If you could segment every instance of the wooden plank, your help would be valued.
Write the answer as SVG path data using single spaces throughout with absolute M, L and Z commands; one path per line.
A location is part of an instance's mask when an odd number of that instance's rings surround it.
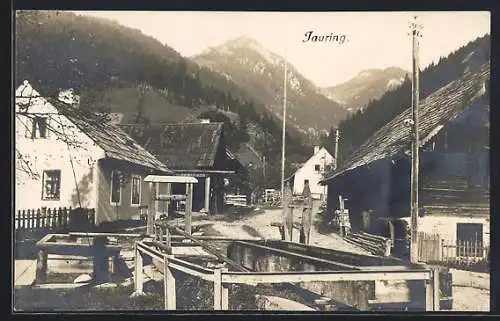
M 213 283 L 214 295 L 214 310 L 222 310 L 222 273 L 221 269 L 215 269 L 214 272 L 214 279 Z
M 185 213 L 185 229 L 184 229 L 187 234 L 190 235 L 192 234 L 191 226 L 192 214 L 193 194 L 193 184 L 188 183 L 187 185 L 186 183 L 186 194 L 187 200 L 186 198 Z
M 440 309 L 440 296 L 441 298 L 440 291 L 440 277 L 439 270 L 438 268 L 434 268 L 432 273 L 433 287 L 433 311 L 439 311 Z
M 169 260 L 167 256 L 164 256 L 164 272 L 163 270 L 164 278 L 164 302 L 166 310 L 176 310 L 176 281 L 174 275 L 171 270 L 169 266 Z
M 182 201 L 187 199 L 186 195 L 180 194 L 173 194 L 169 195 L 158 195 L 157 200 L 162 201 Z
M 153 175 L 149 175 L 144 178 L 145 182 L 164 183 L 198 183 L 198 181 L 195 177 L 187 176 L 171 176 Z
M 143 267 L 143 259 L 141 254 L 139 250 L 137 242 L 136 242 L 134 246 L 134 252 L 135 256 L 134 263 L 135 267 L 134 282 L 134 291 L 137 293 L 143 293 L 144 276 Z
M 346 269 L 354 270 L 358 269 L 355 266 L 337 262 L 319 258 L 314 257 L 298 253 L 276 248 L 263 245 L 245 242 L 241 241 L 238 241 L 234 244 L 239 244 L 247 246 L 250 246 L 274 253 L 278 253 L 286 256 L 298 258 L 298 259 L 308 261 L 320 263 L 324 263 Z
M 156 205 L 155 199 L 156 195 L 156 184 L 152 182 L 149 183 L 150 195 L 150 202 L 148 207 L 147 220 L 147 235 L 153 235 L 153 226 L 155 218 L 155 214 L 157 210 Z
M 166 222 L 162 222 L 157 224 L 164 225 L 169 228 L 182 235 L 186 238 L 191 240 L 194 243 L 199 245 L 203 247 L 203 249 L 210 253 L 215 255 L 221 260 L 227 263 L 234 268 L 243 271 L 249 271 L 239 264 L 230 259 L 226 256 L 221 253 L 217 248 L 215 248 L 207 243 L 197 239 L 186 233 L 181 229 L 178 228 L 173 225 Z
M 293 209 L 289 206 L 292 193 L 290 186 L 291 185 L 287 182 L 284 189 L 284 195 L 282 195 L 283 215 L 284 236 L 286 241 L 292 241 L 293 227 Z
M 283 283 L 287 282 L 292 283 L 323 281 L 333 282 L 346 281 L 389 281 L 430 280 L 431 276 L 430 270 L 419 270 L 385 271 L 323 271 L 279 272 L 235 272 L 231 271 L 222 274 L 222 283 Z
M 222 283 L 222 273 L 227 272 L 228 272 L 228 269 L 226 268 L 222 268 L 221 271 L 221 286 L 222 284 L 221 293 L 221 309 L 224 310 L 229 310 L 229 284 L 225 283 Z
M 304 199 L 304 204 L 305 206 L 302 211 L 302 223 L 303 243 L 305 244 L 309 244 L 310 242 L 310 234 L 312 222 L 312 199 L 311 192 L 309 186 L 309 185 L 306 181 L 302 195 Z

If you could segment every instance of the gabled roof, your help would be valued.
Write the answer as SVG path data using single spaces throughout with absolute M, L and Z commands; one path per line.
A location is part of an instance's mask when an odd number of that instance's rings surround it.
M 104 150 L 106 157 L 121 160 L 167 173 L 172 172 L 166 166 L 153 155 L 147 151 L 122 130 L 115 125 L 102 120 L 99 116 L 90 112 L 77 108 L 71 106 L 54 98 L 48 98 L 44 97 L 47 101 L 57 109 L 59 113 L 65 116 L 100 147 Z
M 419 134 L 421 146 L 438 133 L 444 124 L 454 119 L 470 106 L 473 101 L 483 95 L 486 89 L 485 85 L 490 79 L 490 67 L 488 63 L 483 65 L 474 73 L 467 72 L 460 78 L 439 89 L 420 102 L 419 109 Z M 404 119 L 412 119 L 411 106 L 376 132 L 354 152 L 345 164 L 337 171 L 328 176 L 323 182 L 330 180 L 346 172 L 384 158 L 393 157 L 407 149 L 411 144 L 409 127 L 404 125 Z
M 219 146 L 223 130 L 223 123 L 184 123 L 180 124 L 150 124 L 146 125 L 136 124 L 132 124 L 120 125 L 120 127 L 170 168 L 173 169 L 206 169 L 214 167 Z
M 317 151 L 319 152 L 315 153 L 310 157 L 303 163 L 288 177 L 284 180 L 286 182 L 291 180 L 296 174 L 299 171 L 315 156 L 321 152 L 323 149 L 330 157 L 334 158 L 334 156 L 330 153 L 326 147 L 322 147 Z

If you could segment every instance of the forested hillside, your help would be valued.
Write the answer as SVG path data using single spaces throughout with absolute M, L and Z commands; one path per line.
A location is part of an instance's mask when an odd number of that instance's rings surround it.
M 339 153 L 340 163 L 344 160 L 358 147 L 367 139 L 379 129 L 411 105 L 412 93 L 411 77 L 405 79 L 401 86 L 394 90 L 386 93 L 379 99 L 369 103 L 363 111 L 360 110 L 339 124 L 341 135 L 339 146 Z M 420 72 L 420 98 L 423 99 L 436 90 L 456 79 L 460 77 L 464 72 L 476 70 L 482 64 L 487 63 L 490 58 L 490 36 L 486 35 L 471 42 L 455 51 L 446 57 L 442 57 L 437 64 L 432 64 Z M 334 138 L 334 129 L 332 129 L 328 138 L 324 136 L 323 141 L 325 145 L 333 150 Z
M 193 113 L 202 106 L 213 105 L 222 110 L 229 110 L 237 114 L 239 126 L 234 128 L 230 144 L 235 148 L 240 144 L 248 141 L 248 134 L 245 127 L 249 123 L 255 124 L 263 135 L 259 139 L 268 139 L 273 146 L 281 146 L 281 124 L 272 115 L 267 112 L 265 106 L 251 100 L 249 95 L 244 90 L 225 78 L 183 57 L 173 49 L 138 31 L 109 20 L 76 15 L 68 12 L 46 11 L 22 11 L 17 13 L 15 26 L 16 37 L 15 80 L 17 84 L 26 79 L 42 92 L 49 95 L 56 95 L 60 89 L 73 88 L 76 93 L 81 95 L 81 107 L 108 112 L 123 112 L 128 122 L 169 121 L 169 116 L 177 112 L 175 108 L 184 108 L 186 114 Z M 288 135 L 287 140 L 287 153 L 299 156 L 304 150 L 300 139 Z M 279 164 L 279 149 L 274 149 L 266 160 Z M 144 103 L 145 92 L 151 97 L 151 92 L 157 96 L 155 106 Z M 129 94 L 136 95 L 127 99 L 119 89 L 128 90 Z M 259 146 L 255 146 L 256 150 L 264 155 L 264 150 L 259 150 Z

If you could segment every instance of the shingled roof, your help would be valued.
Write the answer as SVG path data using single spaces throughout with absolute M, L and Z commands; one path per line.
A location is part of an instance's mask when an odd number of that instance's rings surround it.
M 124 161 L 143 166 L 166 173 L 172 172 L 160 161 L 135 141 L 121 129 L 114 125 L 99 119 L 97 115 L 81 109 L 73 107 L 54 98 L 48 98 L 44 97 L 47 101 L 57 109 L 59 113 L 65 116 L 100 147 L 104 150 L 106 157 Z
M 142 145 L 150 152 L 172 169 L 209 169 L 215 166 L 216 157 L 220 142 L 223 130 L 223 123 L 183 123 L 181 124 L 152 124 L 144 125 L 134 124 L 120 125 L 121 128 Z
M 467 72 L 460 78 L 439 89 L 420 102 L 419 109 L 419 133 L 421 147 L 440 131 L 444 124 L 454 119 L 470 106 L 472 102 L 483 94 L 486 90 L 485 85 L 490 76 L 490 67 L 488 63 L 483 65 L 474 73 Z M 404 120 L 412 117 L 411 106 L 376 132 L 351 155 L 339 171 L 334 172 L 325 178 L 322 182 L 330 180 L 346 172 L 384 158 L 393 157 L 409 148 L 411 144 L 409 128 L 404 125 Z

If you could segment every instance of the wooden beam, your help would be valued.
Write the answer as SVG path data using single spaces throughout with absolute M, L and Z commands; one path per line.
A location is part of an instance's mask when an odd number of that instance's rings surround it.
M 193 185 L 192 183 L 188 183 L 187 185 L 186 183 L 186 195 L 185 216 L 185 229 L 184 229 L 187 234 L 190 235 L 192 234 L 191 228 L 192 212 L 193 192 Z
M 313 262 L 332 265 L 341 268 L 353 270 L 357 270 L 357 267 L 350 265 L 323 259 L 310 256 L 298 253 L 272 247 L 265 246 L 260 244 L 250 243 L 242 241 L 237 241 L 236 244 L 241 244 L 246 246 L 250 246 L 267 251 L 273 253 L 277 253 L 285 256 L 297 258 L 301 260 L 305 260 Z
M 156 192 L 155 183 L 151 182 L 149 184 L 150 196 L 150 200 L 147 213 L 147 235 L 153 235 L 153 226 L 155 217 L 156 209 L 157 211 L 155 202 Z
M 223 268 L 222 270 L 221 268 L 221 283 L 222 287 L 221 292 L 221 309 L 224 310 L 229 310 L 229 284 L 227 283 L 222 283 L 222 273 L 228 272 L 228 270 L 227 268 Z
M 426 311 L 434 311 L 433 292 L 433 285 L 432 276 L 431 279 L 427 280 L 425 283 L 425 301 Z
M 408 270 L 404 271 L 323 271 L 291 272 L 236 272 L 230 271 L 222 274 L 222 283 L 237 283 L 241 284 L 250 283 L 295 283 L 321 281 L 333 282 L 346 281 L 384 281 L 415 280 L 430 280 L 430 271 L 426 270 L 418 271 L 413 271 Z
M 304 205 L 307 205 L 303 208 L 302 213 L 302 232 L 304 235 L 304 242 L 302 243 L 309 244 L 310 240 L 310 235 L 312 220 L 312 198 L 311 193 L 308 182 L 306 182 L 304 188 L 302 195 L 304 198 Z
M 213 286 L 214 292 L 214 310 L 222 310 L 222 273 L 221 269 L 215 269 L 214 272 Z
M 207 243 L 197 239 L 186 233 L 182 230 L 171 224 L 166 222 L 159 223 L 160 224 L 164 225 L 182 235 L 186 238 L 191 240 L 194 243 L 199 245 L 203 247 L 203 249 L 211 254 L 213 254 L 218 257 L 222 261 L 227 263 L 234 268 L 241 271 L 250 271 L 221 253 L 217 248 L 215 248 Z
M 233 238 L 222 236 L 205 236 L 201 235 L 203 236 L 191 236 L 194 238 L 199 240 L 214 241 L 225 241 L 229 242 L 236 241 L 262 241 L 265 239 L 258 237 L 253 237 L 237 238 Z M 171 235 L 171 239 L 173 240 L 184 239 L 185 237 L 181 235 Z
M 164 195 L 158 195 L 158 200 L 163 201 L 181 201 L 186 200 L 186 195 L 180 194 L 168 194 Z
M 135 267 L 134 284 L 134 292 L 138 294 L 142 294 L 143 292 L 144 275 L 143 270 L 143 259 L 141 254 L 139 250 L 137 242 L 136 242 L 134 246 L 134 252 L 135 256 L 134 263 Z
M 283 223 L 284 229 L 285 241 L 292 241 L 293 227 L 293 209 L 289 207 L 292 193 L 290 188 L 290 184 L 287 182 L 284 189 L 284 195 L 282 195 L 283 215 Z
M 169 265 L 169 260 L 167 256 L 164 256 L 164 300 L 166 310 L 176 310 L 176 282 L 174 274 L 173 274 Z
M 434 267 L 432 275 L 433 283 L 433 311 L 439 311 L 440 309 L 440 278 L 439 269 Z

